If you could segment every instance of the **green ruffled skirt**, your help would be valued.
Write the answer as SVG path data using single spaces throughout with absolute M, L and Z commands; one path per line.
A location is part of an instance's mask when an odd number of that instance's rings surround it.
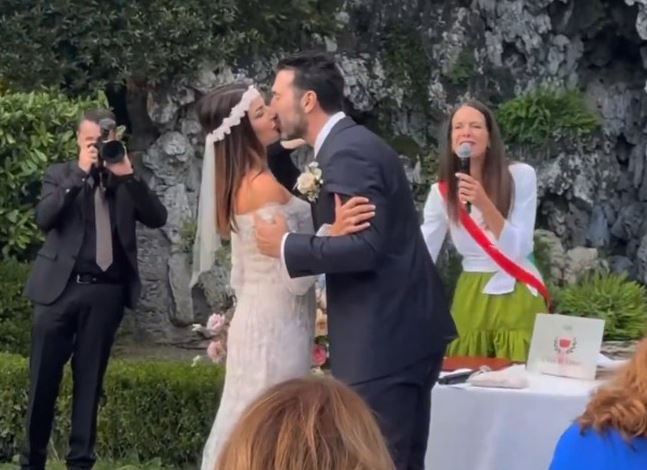
M 534 296 L 524 284 L 517 282 L 512 293 L 501 295 L 488 295 L 483 293 L 483 289 L 494 273 L 463 272 L 458 279 L 452 306 L 452 314 L 458 330 L 458 338 L 451 342 L 447 350 L 447 356 L 465 356 L 496 357 L 521 362 L 526 362 L 536 314 L 548 312 L 542 295 Z

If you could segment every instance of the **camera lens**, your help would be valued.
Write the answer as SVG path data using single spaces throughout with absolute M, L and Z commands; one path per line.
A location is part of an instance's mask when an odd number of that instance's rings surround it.
M 124 146 L 121 142 L 117 140 L 110 141 L 104 142 L 101 148 L 101 157 L 106 163 L 112 164 L 121 162 L 124 158 L 126 151 Z

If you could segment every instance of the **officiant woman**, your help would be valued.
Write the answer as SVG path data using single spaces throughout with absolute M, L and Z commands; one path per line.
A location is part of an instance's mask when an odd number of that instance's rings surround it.
M 447 356 L 468 356 L 495 357 L 522 362 L 526 361 L 536 313 L 547 312 L 548 293 L 541 277 L 532 260 L 533 238 L 537 205 L 537 184 L 535 170 L 529 164 L 508 160 L 500 131 L 492 111 L 479 101 L 469 101 L 458 106 L 451 114 L 440 140 L 443 148 L 440 159 L 439 182 L 432 185 L 424 209 L 424 219 L 421 229 L 432 258 L 436 261 L 448 232 L 454 246 L 462 258 L 462 272 L 457 282 L 451 311 L 458 329 L 459 337 L 449 344 Z M 466 159 L 463 167 L 458 155 Z

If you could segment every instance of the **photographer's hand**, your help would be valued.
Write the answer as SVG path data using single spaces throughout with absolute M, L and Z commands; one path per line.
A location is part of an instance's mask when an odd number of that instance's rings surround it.
M 131 163 L 128 156 L 126 154 L 121 162 L 112 164 L 104 163 L 105 167 L 116 176 L 125 176 L 132 175 L 134 171 Z
M 79 168 L 85 172 L 86 174 L 89 173 L 93 165 L 95 165 L 98 161 L 98 150 L 93 144 L 89 144 L 85 146 L 80 148 L 79 159 L 78 164 Z

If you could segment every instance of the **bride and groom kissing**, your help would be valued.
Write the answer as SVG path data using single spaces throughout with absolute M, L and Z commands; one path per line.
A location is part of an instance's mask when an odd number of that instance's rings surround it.
M 231 239 L 231 285 L 238 301 L 228 332 L 226 376 L 219 409 L 203 454 L 202 470 L 213 470 L 228 435 L 246 407 L 268 386 L 309 373 L 315 312 L 314 283 L 319 275 L 326 274 L 326 283 L 331 372 L 338 379 L 350 385 L 374 411 L 398 469 L 423 469 L 428 435 L 431 389 L 439 375 L 446 346 L 456 333 L 438 274 L 424 243 L 410 187 L 397 153 L 375 134 L 342 113 L 344 80 L 333 59 L 322 53 L 301 53 L 279 61 L 269 107 L 254 86 L 225 85 L 202 97 L 197 110 L 206 137 L 194 257 L 194 277 L 211 268 L 221 235 Z M 266 148 L 280 136 L 284 139 L 302 138 L 313 148 L 317 171 L 312 172 L 305 197 L 296 197 L 283 187 L 268 170 Z

